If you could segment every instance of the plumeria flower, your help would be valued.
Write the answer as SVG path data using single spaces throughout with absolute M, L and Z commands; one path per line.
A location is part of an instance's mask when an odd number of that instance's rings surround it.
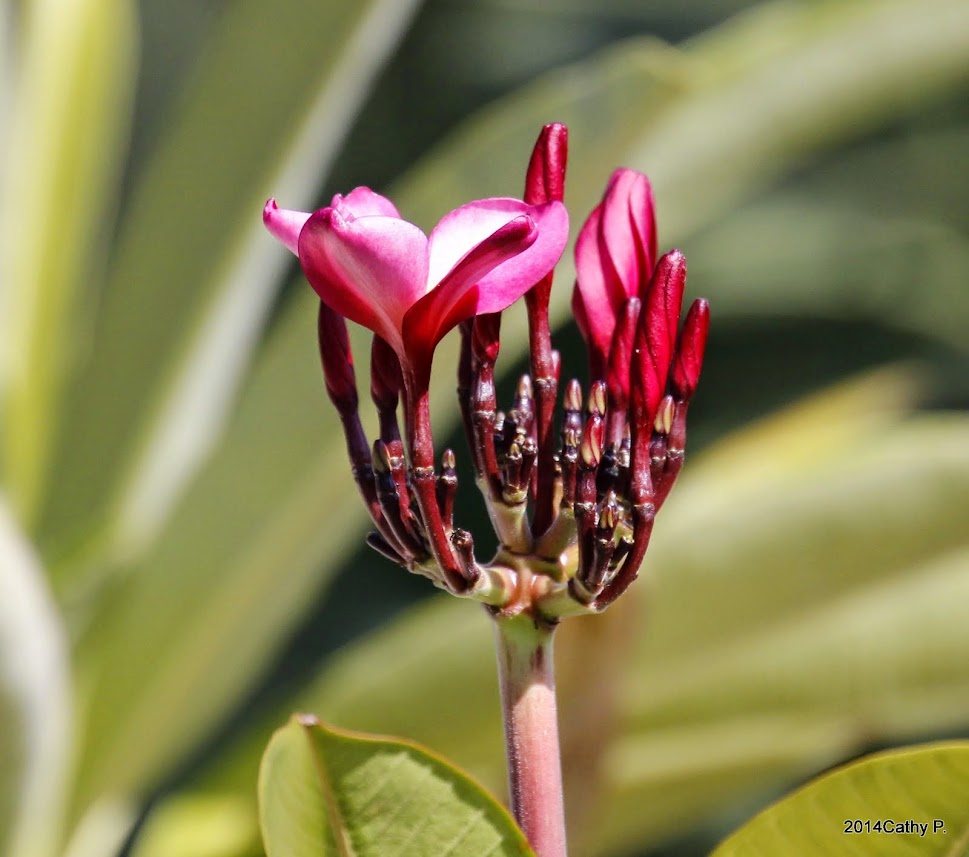
M 480 314 L 505 310 L 554 268 L 562 253 L 568 237 L 568 218 L 564 206 L 558 200 L 534 206 L 509 197 L 473 201 L 445 215 L 429 235 L 400 216 L 392 201 L 362 186 L 345 196 L 335 195 L 330 205 L 311 214 L 281 209 L 270 199 L 264 210 L 264 222 L 272 234 L 298 256 L 307 279 L 325 304 L 341 315 L 374 331 L 391 346 L 401 360 L 405 383 L 420 389 L 426 386 L 433 350 L 441 338 L 461 321 Z
M 621 323 L 625 305 L 630 298 L 641 298 L 655 266 L 657 255 L 657 237 L 652 189 L 646 176 L 632 169 L 615 170 L 610 179 L 601 202 L 592 211 L 579 233 L 575 250 L 577 279 L 573 300 L 573 308 L 576 320 L 588 344 L 591 375 L 595 378 L 604 378 L 615 331 Z
M 655 520 L 683 465 L 687 414 L 701 372 L 709 324 L 707 302 L 696 300 L 680 323 L 686 280 L 686 259 L 678 249 L 659 257 L 652 191 L 647 177 L 628 168 L 614 171 L 601 200 L 582 226 L 576 246 L 575 316 L 588 345 L 591 376 L 585 399 L 577 379 L 565 384 L 560 435 L 554 429 L 561 358 L 552 346 L 548 321 L 552 273 L 567 241 L 568 219 L 562 203 L 568 146 L 566 127 L 553 123 L 542 130 L 527 168 L 524 200 L 501 198 L 473 201 L 447 214 L 428 235 L 401 217 L 392 201 L 362 186 L 312 214 L 281 209 L 270 199 L 263 212 L 266 226 L 297 258 L 320 300 L 319 337 L 325 384 L 341 418 L 354 477 L 375 527 L 367 542 L 382 554 L 459 595 L 483 601 L 499 615 L 524 613 L 552 627 L 563 616 L 604 610 L 637 578 Z M 455 525 L 456 458 L 446 449 L 438 467 L 431 430 L 428 385 L 434 347 L 447 332 L 460 324 L 462 341 L 458 369 L 458 396 L 471 451 L 471 465 L 502 548 L 489 564 L 475 559 L 473 535 Z M 495 380 L 501 312 L 523 296 L 528 309 L 530 365 L 506 411 L 499 410 Z M 370 390 L 378 415 L 378 435 L 371 445 L 359 417 L 356 381 L 345 318 L 373 330 Z

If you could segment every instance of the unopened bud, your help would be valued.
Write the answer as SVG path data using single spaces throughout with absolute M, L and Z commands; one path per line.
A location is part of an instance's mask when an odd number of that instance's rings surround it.
M 564 406 L 566 411 L 580 412 L 582 408 L 582 393 L 581 386 L 575 378 L 568 382 L 566 389 Z
M 605 381 L 599 380 L 594 382 L 591 388 L 587 405 L 587 411 L 589 414 L 601 417 L 606 413 L 607 397 L 607 387 Z
M 358 401 L 352 355 L 345 319 L 321 301 L 318 316 L 318 337 L 321 362 L 328 395 L 342 417 L 357 412 Z
M 654 430 L 658 433 L 664 435 L 668 435 L 672 425 L 674 409 L 674 401 L 671 395 L 664 396 L 659 405 L 654 423 Z
M 551 201 L 562 201 L 564 194 L 564 188 L 568 148 L 567 127 L 559 122 L 544 126 L 535 144 L 526 175 L 524 201 L 532 206 Z
M 379 411 L 391 411 L 396 409 L 400 390 L 402 385 L 402 378 L 399 360 L 396 354 L 391 347 L 382 337 L 374 335 L 371 350 L 371 396 Z
M 597 466 L 601 456 L 601 437 L 599 432 L 591 431 L 586 431 L 582 439 L 580 450 L 581 459 L 584 465 L 588 468 L 594 468 Z
M 392 467 L 392 458 L 386 443 L 382 440 L 376 439 L 373 445 L 373 467 L 376 473 L 389 473 Z
M 689 401 L 694 394 L 701 372 L 709 328 L 709 307 L 706 300 L 698 299 L 691 306 L 679 335 L 672 370 L 672 387 L 679 401 Z

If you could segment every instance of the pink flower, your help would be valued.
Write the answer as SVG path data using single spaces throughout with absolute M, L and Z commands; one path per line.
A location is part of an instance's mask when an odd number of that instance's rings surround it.
M 338 313 L 374 331 L 391 346 L 400 358 L 406 379 L 420 386 L 426 383 L 435 346 L 448 331 L 466 318 L 507 308 L 552 269 L 563 252 L 568 234 L 568 216 L 560 201 L 531 206 L 516 199 L 499 198 L 473 201 L 447 214 L 429 235 L 402 218 L 389 200 L 361 186 L 345 196 L 336 195 L 329 206 L 312 214 L 283 210 L 271 199 L 264 208 L 264 222 L 272 234 L 299 257 L 304 273 L 322 301 Z
M 573 300 L 573 308 L 578 325 L 588 344 L 592 378 L 604 378 L 613 336 L 627 300 L 634 297 L 641 298 L 653 272 L 657 256 L 657 241 L 652 189 L 645 175 L 629 169 L 617 169 L 611 177 L 602 200 L 592 212 L 580 231 L 575 248 L 577 279 Z

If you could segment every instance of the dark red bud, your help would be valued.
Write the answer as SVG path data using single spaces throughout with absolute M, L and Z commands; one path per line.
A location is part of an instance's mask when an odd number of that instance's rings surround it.
M 661 257 L 644 296 L 632 361 L 631 391 L 635 419 L 642 424 L 651 426 L 660 402 L 665 393 L 673 355 L 686 278 L 686 259 L 680 251 L 674 250 Z
M 630 298 L 624 304 L 614 333 L 608 361 L 606 378 L 611 406 L 615 409 L 624 409 L 628 406 L 630 378 L 630 368 L 638 320 L 642 304 L 638 298 Z
M 681 329 L 672 370 L 672 387 L 677 398 L 681 401 L 689 401 L 694 394 L 701 373 L 709 327 L 709 305 L 705 299 L 697 299 L 691 306 Z
M 353 362 L 346 323 L 343 317 L 321 302 L 318 317 L 318 334 L 321 362 L 328 395 L 342 417 L 357 412 L 358 400 Z
M 536 205 L 551 201 L 563 201 L 568 147 L 567 127 L 559 122 L 544 126 L 534 147 L 526 174 L 524 201 L 529 204 Z
M 399 395 L 402 384 L 402 378 L 399 360 L 395 352 L 387 342 L 377 334 L 373 338 L 371 354 L 371 396 L 379 411 L 392 411 L 396 409 Z

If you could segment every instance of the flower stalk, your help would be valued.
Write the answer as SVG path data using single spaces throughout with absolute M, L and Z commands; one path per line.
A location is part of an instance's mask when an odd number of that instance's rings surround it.
M 538 857 L 565 857 L 567 851 L 553 656 L 554 626 L 537 624 L 526 616 L 497 619 L 495 623 L 498 668 L 505 736 L 510 802 L 512 812 Z

